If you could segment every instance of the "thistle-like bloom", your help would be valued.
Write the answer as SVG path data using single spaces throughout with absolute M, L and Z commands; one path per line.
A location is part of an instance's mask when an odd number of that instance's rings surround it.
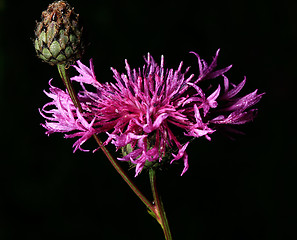
M 74 144 L 74 150 L 81 149 L 81 145 L 94 134 L 105 132 L 109 135 L 105 144 L 112 143 L 118 149 L 128 149 L 123 156 L 117 160 L 130 162 L 136 165 L 136 176 L 140 173 L 144 166 L 149 166 L 167 161 L 172 162 L 182 159 L 184 163 L 184 168 L 181 175 L 185 173 L 189 167 L 186 149 L 192 138 L 204 137 L 208 140 L 211 140 L 210 136 L 216 131 L 218 125 L 234 125 L 243 124 L 252 120 L 258 110 L 250 108 L 261 99 L 263 94 L 258 94 L 257 90 L 242 97 L 237 96 L 245 84 L 245 79 L 237 85 L 230 84 L 228 78 L 224 75 L 232 66 L 215 71 L 219 50 L 209 66 L 198 54 L 194 53 L 198 60 L 199 75 L 196 77 L 189 73 L 189 67 L 182 71 L 183 61 L 176 70 L 165 68 L 163 55 L 159 66 L 149 54 L 145 60 L 144 68 L 131 69 L 126 59 L 125 64 L 127 74 L 121 74 L 115 69 L 111 67 L 116 83 L 99 83 L 95 76 L 92 61 L 89 68 L 78 61 L 75 67 L 79 75 L 71 79 L 81 84 L 82 90 L 78 96 L 84 112 L 80 113 L 72 103 L 68 94 L 62 90 L 51 86 L 50 92 L 46 93 L 53 101 L 44 106 L 40 113 L 48 120 L 42 125 L 47 129 L 47 133 L 60 132 L 65 133 L 65 137 L 80 137 Z M 86 85 L 92 85 L 95 91 L 87 90 Z

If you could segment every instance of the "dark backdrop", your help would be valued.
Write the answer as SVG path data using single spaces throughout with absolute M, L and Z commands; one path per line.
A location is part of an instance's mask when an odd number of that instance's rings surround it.
M 123 72 L 125 57 L 134 66 L 143 66 L 142 56 L 149 51 L 157 59 L 164 53 L 167 66 L 176 68 L 182 59 L 186 65 L 196 65 L 196 60 L 188 51 L 196 51 L 209 62 L 220 47 L 219 67 L 234 65 L 227 75 L 233 82 L 238 83 L 247 75 L 246 94 L 258 87 L 260 92 L 267 93 L 258 105 L 259 114 L 254 122 L 240 128 L 246 132 L 246 136 L 238 136 L 235 142 L 213 133 L 211 143 L 201 138 L 189 147 L 190 168 L 183 178 L 179 176 L 182 167 L 173 167 L 168 171 L 159 174 L 159 186 L 167 212 L 174 239 L 216 239 L 220 240 L 271 239 L 297 239 L 297 218 L 296 197 L 297 185 L 296 128 L 296 101 L 294 97 L 296 86 L 297 1 L 194 1 L 139 1 L 70 1 L 80 15 L 86 32 L 86 41 L 89 45 L 82 60 L 86 64 L 93 57 L 97 78 L 102 81 L 112 81 L 111 65 Z M 54 77 L 54 85 L 61 85 L 57 70 L 36 58 L 32 41 L 35 21 L 40 19 L 41 11 L 47 8 L 49 1 L 16 1 L 0 0 L 0 88 L 1 144 L 0 177 L 0 239 L 51 239 L 58 237 L 88 239 L 163 239 L 162 230 L 109 164 L 102 153 L 72 153 L 73 140 L 66 140 L 58 133 L 47 138 L 40 124 L 43 120 L 38 111 L 48 100 L 42 91 L 48 88 L 48 80 Z M 150 198 L 147 174 L 142 174 L 134 180 Z M 96 147 L 91 139 L 88 147 Z

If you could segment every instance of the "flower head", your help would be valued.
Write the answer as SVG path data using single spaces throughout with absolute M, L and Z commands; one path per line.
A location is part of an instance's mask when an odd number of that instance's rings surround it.
M 42 111 L 43 116 L 48 120 L 43 126 L 47 129 L 47 133 L 58 132 L 71 133 L 65 137 L 80 137 L 75 144 L 75 151 L 94 133 L 106 132 L 108 136 L 105 144 L 111 143 L 118 149 L 129 146 L 129 151 L 117 160 L 128 161 L 136 165 L 136 176 L 140 173 L 144 166 L 167 161 L 171 163 L 178 160 L 183 160 L 184 164 L 183 174 L 188 170 L 188 157 L 186 150 L 192 138 L 204 137 L 208 140 L 212 140 L 210 136 L 216 131 L 216 125 L 234 125 L 241 124 L 251 121 L 255 115 L 256 109 L 249 109 L 261 99 L 262 94 L 257 94 L 257 90 L 242 97 L 236 97 L 245 84 L 245 78 L 239 85 L 229 84 L 228 78 L 224 75 L 232 66 L 216 70 L 217 61 L 219 50 L 209 66 L 196 52 L 195 54 L 198 60 L 199 75 L 189 74 L 189 67 L 182 71 L 183 62 L 181 62 L 176 70 L 164 68 L 164 56 L 161 57 L 160 64 L 156 63 L 151 54 L 146 55 L 144 68 L 131 68 L 126 59 L 125 63 L 126 73 L 120 74 L 116 69 L 111 68 L 116 83 L 99 83 L 96 79 L 93 66 L 90 60 L 90 69 L 78 60 L 78 66 L 74 66 L 81 75 L 72 78 L 72 80 L 81 83 L 82 89 L 79 96 L 84 112 L 80 114 L 75 108 L 66 93 L 51 86 L 51 93 L 46 94 L 54 100 L 50 103 L 46 104 Z M 96 91 L 87 90 L 85 84 L 92 85 Z M 50 104 L 54 109 L 46 110 Z M 211 86 L 210 79 L 214 79 Z

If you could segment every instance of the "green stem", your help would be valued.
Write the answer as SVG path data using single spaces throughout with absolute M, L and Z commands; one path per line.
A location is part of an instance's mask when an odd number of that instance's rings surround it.
M 158 218 L 159 218 L 159 223 L 161 224 L 164 234 L 166 240 L 172 240 L 172 238 L 168 222 L 164 208 L 163 204 L 158 194 L 156 186 L 156 173 L 154 169 L 152 168 L 150 168 L 149 173 L 151 188 L 152 191 L 155 204 L 155 206 Z
M 115 169 L 120 175 L 123 179 L 128 185 L 131 189 L 139 198 L 146 206 L 150 211 L 154 213 L 154 207 L 140 191 L 136 186 L 130 179 L 128 176 L 120 166 L 115 160 L 105 146 L 103 146 L 102 142 L 98 137 L 98 136 L 94 134 L 93 136 L 95 139 L 97 143 L 104 153 L 108 159 L 109 161 Z
M 116 161 L 112 156 L 105 146 L 103 144 L 99 137 L 95 134 L 93 136 L 97 143 L 104 153 L 108 159 L 109 161 L 115 169 L 132 190 L 146 206 L 149 210 L 152 215 L 154 216 L 156 215 L 155 208 L 140 191 Z M 83 112 L 83 110 L 75 92 L 71 83 L 64 64 L 59 64 L 57 65 L 59 73 L 68 92 L 74 104 L 79 110 L 81 112 Z
M 68 75 L 65 68 L 65 64 L 59 64 L 57 65 L 59 73 L 68 92 L 76 108 L 77 107 L 81 113 L 83 110 L 75 92 L 74 88 L 73 88 Z

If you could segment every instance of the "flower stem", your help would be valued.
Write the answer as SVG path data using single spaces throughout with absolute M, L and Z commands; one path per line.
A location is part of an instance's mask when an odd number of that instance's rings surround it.
M 68 75 L 65 68 L 65 64 L 59 64 L 57 65 L 59 73 L 66 88 L 76 108 L 77 107 L 81 113 L 83 110 L 75 92 L 74 88 L 73 88 Z
M 158 194 L 156 186 L 156 173 L 154 169 L 152 168 L 150 168 L 149 173 L 151 189 L 153 194 L 154 201 L 157 214 L 157 215 L 159 219 L 159 223 L 161 224 L 164 234 L 166 240 L 172 240 L 172 238 L 168 222 L 164 208 L 163 204 Z
M 139 198 L 146 206 L 150 211 L 154 212 L 154 207 L 140 191 L 136 186 L 130 179 L 128 176 L 120 166 L 115 160 L 105 146 L 104 147 L 102 142 L 97 135 L 94 134 L 93 136 L 95 139 L 97 143 L 104 153 L 112 165 L 115 169 L 120 175 L 123 179 L 128 185 L 131 189 Z
M 155 208 L 140 191 L 116 161 L 112 156 L 105 146 L 103 144 L 99 137 L 95 134 L 94 133 L 93 137 L 108 159 L 109 161 L 115 169 L 132 190 L 146 206 L 151 214 L 156 217 Z M 65 64 L 59 64 L 57 65 L 59 73 L 68 92 L 76 108 L 77 107 L 81 113 L 83 110 L 75 92 L 65 68 Z

